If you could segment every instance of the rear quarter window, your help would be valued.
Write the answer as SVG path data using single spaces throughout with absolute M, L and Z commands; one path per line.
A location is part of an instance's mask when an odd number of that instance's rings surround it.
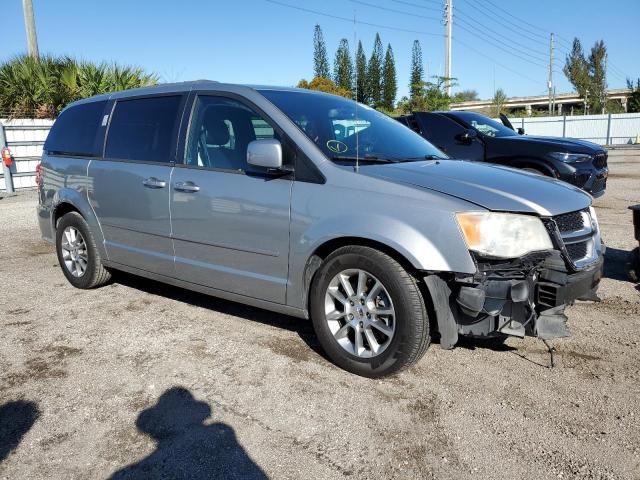
M 101 146 L 98 140 L 98 131 L 107 101 L 101 101 L 85 103 L 69 107 L 62 112 L 53 125 L 44 144 L 44 150 L 50 154 L 97 157 L 101 155 Z
M 115 159 L 167 163 L 171 161 L 172 147 L 175 143 L 174 139 L 182 97 L 181 95 L 142 98 L 117 101 L 109 127 L 106 145 L 105 157 Z
M 439 114 L 427 114 L 422 117 L 422 125 L 426 138 L 437 146 L 444 146 L 455 142 L 456 136 L 464 132 L 465 128 L 460 125 L 453 120 Z

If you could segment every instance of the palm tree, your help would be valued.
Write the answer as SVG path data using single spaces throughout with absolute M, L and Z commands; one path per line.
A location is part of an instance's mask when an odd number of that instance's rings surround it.
M 25 55 L 12 58 L 0 65 L 0 116 L 9 116 L 14 118 L 18 116 L 41 118 L 53 118 L 70 102 L 98 94 L 152 85 L 158 83 L 158 76 L 137 67 L 77 60 L 67 56 L 57 57 L 44 55 L 37 59 Z

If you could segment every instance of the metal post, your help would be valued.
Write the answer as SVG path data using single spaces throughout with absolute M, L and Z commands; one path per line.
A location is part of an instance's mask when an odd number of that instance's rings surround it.
M 563 130 L 562 137 L 565 138 L 566 136 L 566 128 L 567 114 L 563 115 Z
M 27 36 L 28 50 L 29 55 L 34 58 L 39 58 L 39 53 L 37 39 L 34 16 L 32 0 L 23 0 L 23 9 L 25 25 L 25 28 Z
M 445 74 L 446 82 L 445 87 L 447 95 L 451 96 L 451 87 L 452 67 L 451 61 L 452 51 L 452 34 L 453 12 L 453 0 L 445 0 L 445 10 L 444 14 L 445 18 Z
M 607 122 L 607 128 L 606 141 L 606 145 L 608 145 L 610 144 L 611 132 L 611 121 L 612 117 L 610 112 L 608 115 Z
M 554 89 L 553 82 L 553 65 L 554 43 L 554 35 L 552 32 L 550 35 L 550 50 L 548 80 L 548 110 L 550 117 L 553 113 L 553 93 Z
M 3 171 L 5 186 L 5 191 L 8 193 L 14 193 L 14 188 L 11 170 L 10 167 L 7 167 L 2 159 L 0 159 L 2 163 Z M 6 146 L 5 133 L 4 129 L 4 125 L 0 122 L 0 150 Z

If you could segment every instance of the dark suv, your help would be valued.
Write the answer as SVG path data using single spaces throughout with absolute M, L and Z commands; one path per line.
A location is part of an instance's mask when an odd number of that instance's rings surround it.
M 607 151 L 599 145 L 582 140 L 565 138 L 524 135 L 522 128 L 517 133 L 505 117 L 508 126 L 477 113 L 469 112 L 447 111 L 449 112 L 417 112 L 399 117 L 399 121 L 418 133 L 453 158 L 489 162 L 522 169 L 528 171 L 560 179 L 583 189 L 595 197 L 604 195 L 608 173 L 607 160 Z

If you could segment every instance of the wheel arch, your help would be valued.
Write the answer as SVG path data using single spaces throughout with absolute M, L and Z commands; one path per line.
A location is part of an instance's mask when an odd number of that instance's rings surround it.
M 61 218 L 68 213 L 75 212 L 79 214 L 84 218 L 85 218 L 81 211 L 74 205 L 68 201 L 64 201 L 55 206 L 52 212 L 52 224 L 54 231 L 57 229 L 57 226 Z
M 310 288 L 316 273 L 323 261 L 332 253 L 340 248 L 348 246 L 361 246 L 373 248 L 386 254 L 399 263 L 405 270 L 419 279 L 419 270 L 414 264 L 415 259 L 410 260 L 408 256 L 397 249 L 383 242 L 364 237 L 352 236 L 343 236 L 330 239 L 317 246 L 313 252 L 309 257 L 304 268 L 303 279 L 303 286 L 304 290 L 303 294 L 305 303 L 304 307 L 308 312 Z
M 55 241 L 55 234 L 59 220 L 66 214 L 72 212 L 76 212 L 82 217 L 89 227 L 91 233 L 94 237 L 96 245 L 102 258 L 108 259 L 104 246 L 104 238 L 101 226 L 87 197 L 86 191 L 81 191 L 67 188 L 57 191 L 52 203 L 51 214 L 51 220 L 50 218 Z
M 520 169 L 531 168 L 540 171 L 546 176 L 554 178 L 558 178 L 558 172 L 548 163 L 540 159 L 532 157 L 514 157 L 503 160 L 502 165 Z

